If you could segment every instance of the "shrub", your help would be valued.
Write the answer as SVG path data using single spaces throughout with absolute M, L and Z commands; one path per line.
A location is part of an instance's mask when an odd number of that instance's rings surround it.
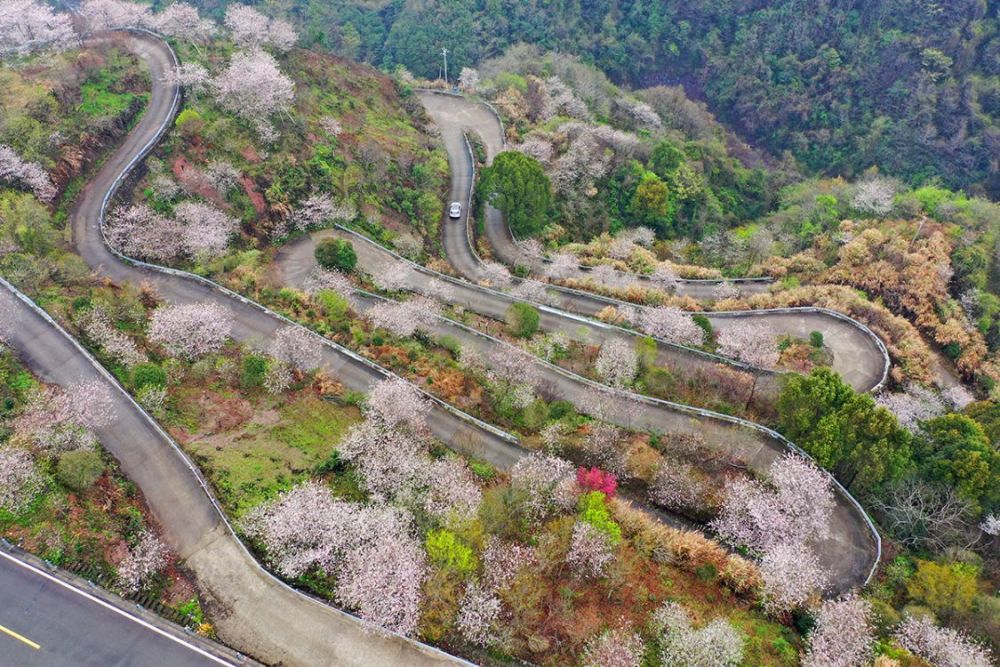
M 137 392 L 147 386 L 164 387 L 167 383 L 167 374 L 159 365 L 152 363 L 144 363 L 136 366 L 132 372 L 132 385 Z
M 818 331 L 812 331 L 809 335 L 809 341 L 811 346 L 815 348 L 820 349 L 824 346 L 824 336 L 822 332 Z
M 82 492 L 90 488 L 103 473 L 105 466 L 99 454 L 95 451 L 77 450 L 62 455 L 59 459 L 57 466 L 56 476 L 59 482 L 73 491 Z
M 246 389 L 262 387 L 267 370 L 267 361 L 264 357 L 256 355 L 246 355 L 242 361 L 240 383 L 242 387 Z
M 461 542 L 455 534 L 448 530 L 441 529 L 428 532 L 425 544 L 428 555 L 433 563 L 443 569 L 449 569 L 463 575 L 472 572 L 476 566 L 475 556 L 471 548 Z
M 612 544 L 618 544 L 621 540 L 621 528 L 612 518 L 606 502 L 606 495 L 599 491 L 591 491 L 580 496 L 578 506 L 581 520 L 589 524 L 596 529 L 606 535 Z
M 534 334 L 538 329 L 539 323 L 539 314 L 536 308 L 528 304 L 519 302 L 511 305 L 508 309 L 506 315 L 506 321 L 512 335 L 523 338 L 527 338 Z
M 336 270 L 346 273 L 353 271 L 357 262 L 357 257 L 353 247 L 349 241 L 341 239 L 324 239 L 317 244 L 314 253 L 317 263 L 323 268 L 329 270 Z

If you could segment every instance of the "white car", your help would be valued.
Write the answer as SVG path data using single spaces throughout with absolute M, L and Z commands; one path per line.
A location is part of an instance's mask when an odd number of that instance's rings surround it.
M 462 206 L 460 202 L 452 202 L 449 208 L 449 217 L 452 219 L 460 219 L 462 215 Z

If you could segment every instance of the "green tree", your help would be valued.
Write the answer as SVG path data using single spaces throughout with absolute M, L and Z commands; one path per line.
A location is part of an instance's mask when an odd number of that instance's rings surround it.
M 971 610 L 978 591 L 977 572 L 974 567 L 960 563 L 940 564 L 930 561 L 918 560 L 916 571 L 906 584 L 907 593 L 912 601 L 927 607 L 944 620 L 948 621 Z
M 523 338 L 528 338 L 538 330 L 540 317 L 537 309 L 529 304 L 521 302 L 516 302 L 509 307 L 506 313 L 505 318 L 509 329 L 512 335 Z
M 320 241 L 314 251 L 315 259 L 320 266 L 328 270 L 335 270 L 347 273 L 353 271 L 357 262 L 357 257 L 352 244 L 348 240 L 327 238 Z
M 463 575 L 472 572 L 476 567 L 476 560 L 475 555 L 471 548 L 462 542 L 453 532 L 443 529 L 437 529 L 429 532 L 426 538 L 425 545 L 430 560 L 439 567 L 452 570 Z
M 103 461 L 97 451 L 79 450 L 66 453 L 60 457 L 57 465 L 56 476 L 59 482 L 73 491 L 82 492 L 90 488 L 103 473 L 105 468 Z
M 648 171 L 643 173 L 632 197 L 630 204 L 630 211 L 636 223 L 652 226 L 662 234 L 669 232 L 671 204 L 669 188 L 665 182 L 655 173 Z
M 901 428 L 892 414 L 875 404 L 870 395 L 857 393 L 829 368 L 818 368 L 808 376 L 793 376 L 786 380 L 777 404 L 779 428 L 784 435 L 810 453 L 823 466 L 831 470 L 846 487 L 859 486 L 870 491 L 884 482 L 897 478 L 911 463 L 911 444 L 908 432 Z
M 949 414 L 926 421 L 921 434 L 916 441 L 916 447 L 919 470 L 924 477 L 954 487 L 961 496 L 975 503 L 982 509 L 990 509 L 1000 501 L 1000 456 L 989 441 L 980 425 L 968 416 L 957 414 Z
M 483 170 L 480 186 L 483 197 L 504 214 L 509 225 L 517 236 L 524 237 L 536 235 L 545 227 L 552 205 L 552 194 L 549 180 L 539 162 L 532 157 L 516 151 L 505 151 L 498 155 L 491 166 Z
M 165 387 L 167 383 L 167 375 L 163 368 L 154 363 L 144 363 L 136 365 L 132 372 L 132 385 L 137 392 L 147 386 Z
M 619 544 L 622 538 L 621 529 L 618 523 L 614 521 L 608 508 L 605 494 L 599 491 L 592 491 L 581 495 L 578 501 L 579 518 L 606 535 L 613 544 Z

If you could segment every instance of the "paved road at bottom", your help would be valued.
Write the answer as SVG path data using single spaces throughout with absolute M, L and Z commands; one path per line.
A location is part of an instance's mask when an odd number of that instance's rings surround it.
M 217 667 L 231 664 L 87 594 L 0 552 L 0 665 L 7 667 L 197 667 Z

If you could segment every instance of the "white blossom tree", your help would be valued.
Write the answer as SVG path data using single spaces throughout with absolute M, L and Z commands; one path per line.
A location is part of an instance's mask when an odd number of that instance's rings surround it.
M 233 315 L 227 308 L 218 304 L 209 302 L 192 304 L 179 304 L 160 307 L 153 312 L 148 329 L 150 340 L 164 346 L 170 354 L 190 359 L 200 357 L 220 350 L 231 335 L 233 324 Z
M 898 644 L 912 653 L 928 661 L 936 667 L 988 667 L 994 664 L 992 654 L 989 649 L 974 642 L 963 634 L 953 629 L 935 626 L 929 618 L 907 616 L 897 629 L 894 638 Z
M 253 123 L 263 138 L 267 141 L 275 136 L 269 119 L 276 113 L 287 111 L 294 98 L 294 83 L 280 71 L 274 58 L 267 53 L 259 50 L 235 53 L 227 67 L 211 81 L 218 103 L 225 109 Z
M 606 341 L 601 347 L 595 365 L 595 371 L 601 379 L 614 387 L 625 387 L 633 382 L 639 370 L 639 361 L 638 356 L 633 347 L 623 340 L 614 338 Z
M 297 36 L 292 26 L 282 19 L 271 19 L 249 6 L 234 4 L 228 7 L 225 15 L 224 24 L 230 31 L 233 41 L 238 45 L 245 48 L 255 48 L 270 47 L 283 52 L 289 50 L 297 40 Z
M 184 242 L 184 225 L 179 221 L 162 216 L 144 204 L 116 208 L 108 218 L 104 226 L 105 236 L 110 246 L 127 257 L 158 262 L 171 262 L 179 258 L 186 250 Z
M 873 656 L 875 638 L 871 622 L 872 611 L 870 602 L 854 594 L 849 594 L 837 599 L 824 601 L 815 614 L 815 626 L 807 638 L 808 647 L 802 662 L 803 667 L 862 667 L 869 664 Z
M 876 398 L 876 403 L 885 408 L 895 415 L 900 425 L 914 434 L 918 431 L 922 422 L 944 414 L 945 407 L 941 399 L 932 390 L 916 385 L 911 385 L 902 392 L 881 392 Z
M 693 346 L 699 346 L 705 343 L 705 332 L 694 320 L 691 315 L 675 307 L 664 306 L 653 308 L 646 308 L 640 312 L 638 325 L 641 330 L 650 335 L 678 345 Z
M 775 546 L 765 553 L 759 565 L 763 586 L 764 608 L 774 614 L 788 611 L 803 605 L 813 596 L 825 589 L 829 582 L 829 574 L 822 566 L 813 550 L 801 543 L 784 543 Z
M 28 451 L 6 447 L 0 449 L 0 508 L 13 514 L 17 514 L 25 510 L 35 498 L 45 487 L 45 479 L 38 471 Z
M 765 323 L 756 319 L 748 318 L 734 321 L 721 328 L 718 334 L 718 352 L 723 356 L 740 360 L 752 366 L 760 368 L 773 368 L 778 362 L 780 355 L 775 335 Z
M 413 432 L 423 432 L 427 430 L 426 418 L 432 406 L 412 384 L 399 377 L 393 377 L 381 381 L 373 386 L 363 406 L 364 413 L 367 418 L 378 422 L 388 428 L 397 429 L 404 427 Z
M 858 184 L 851 204 L 854 209 L 862 213 L 882 217 L 892 212 L 894 205 L 894 199 L 896 192 L 896 186 L 894 182 L 888 179 L 876 176 Z
M 721 618 L 714 619 L 700 629 L 694 629 L 688 611 L 677 602 L 666 602 L 654 612 L 652 624 L 661 632 L 660 646 L 662 664 L 674 667 L 734 667 L 742 662 L 744 639 L 732 624 Z
M 193 257 L 201 259 L 209 259 L 217 257 L 225 253 L 230 239 L 239 230 L 239 221 L 213 206 L 202 202 L 185 201 L 173 208 L 176 219 L 183 224 L 182 244 L 186 252 Z
M 320 227 L 333 222 L 346 222 L 354 218 L 357 212 L 353 204 L 347 201 L 336 202 L 329 193 L 321 193 L 311 195 L 300 202 L 288 220 L 289 227 L 300 231 Z
M 656 287 L 663 290 L 670 291 L 675 290 L 679 280 L 675 271 L 665 263 L 661 263 L 649 277 L 652 284 Z
M 493 591 L 481 586 L 476 582 L 471 582 L 467 587 L 460 603 L 456 621 L 459 631 L 467 641 L 480 646 L 488 646 L 497 641 L 499 633 L 498 628 L 501 618 L 502 604 L 500 599 Z
M 141 533 L 136 542 L 128 551 L 127 555 L 117 566 L 117 582 L 119 587 L 127 593 L 134 593 L 139 591 L 145 581 L 166 566 L 169 554 L 167 548 L 152 531 L 146 530 Z
M 384 329 L 397 336 L 404 337 L 412 336 L 418 331 L 429 331 L 437 323 L 440 316 L 440 306 L 435 302 L 425 297 L 417 296 L 404 301 L 382 301 L 365 311 L 364 315 L 375 327 Z
M 128 28 L 148 28 L 155 27 L 152 13 L 149 6 L 126 0 L 84 0 L 80 6 L 78 12 L 87 22 L 90 31 L 101 31 Z
M 321 343 L 315 335 L 303 327 L 295 325 L 288 325 L 275 332 L 269 348 L 269 356 L 289 366 L 304 371 L 309 371 L 318 367 L 321 361 L 323 348 Z
M 459 86 L 464 92 L 472 94 L 476 93 L 477 91 L 480 79 L 478 71 L 475 69 L 467 67 L 463 67 L 460 73 L 458 81 Z
M 557 511 L 567 509 L 575 504 L 578 491 L 574 467 L 571 463 L 557 457 L 538 453 L 533 453 L 518 461 L 512 468 L 510 475 L 512 489 L 520 493 L 529 516 L 539 520 Z
M 184 63 L 168 71 L 163 80 L 169 85 L 176 85 L 186 90 L 190 93 L 196 95 L 202 92 L 207 88 L 210 81 L 210 76 L 208 71 L 205 67 L 198 63 Z
M 0 181 L 27 188 L 39 199 L 44 202 L 51 202 L 56 194 L 56 190 L 46 171 L 39 164 L 22 160 L 11 147 L 0 144 Z M 4 8 L 0 4 L 0 9 Z
M 581 659 L 581 667 L 637 667 L 641 664 L 645 648 L 641 637 L 633 631 L 627 628 L 614 628 L 603 632 L 589 639 L 585 645 Z
M 106 311 L 100 308 L 93 308 L 86 311 L 78 318 L 77 322 L 85 336 L 94 344 L 101 348 L 103 352 L 125 366 L 132 366 L 142 363 L 147 359 L 130 337 L 115 327 Z
M 577 521 L 573 529 L 569 547 L 566 557 L 566 563 L 576 575 L 582 578 L 598 578 L 604 575 L 608 566 L 614 560 L 614 547 L 608 536 L 585 521 Z
M 727 281 L 721 281 L 713 288 L 712 295 L 713 299 L 718 301 L 739 298 L 741 294 L 741 290 L 733 282 Z
M 481 266 L 480 282 L 491 288 L 498 290 L 503 290 L 507 289 L 511 286 L 513 279 L 508 269 L 500 263 L 492 261 L 485 261 Z
M 0 58 L 8 58 L 24 55 L 43 48 L 60 50 L 68 48 L 78 41 L 68 15 L 54 13 L 48 5 L 34 0 L 0 0 Z
M 553 280 L 561 280 L 571 276 L 577 271 L 579 263 L 573 255 L 566 253 L 558 253 L 552 256 L 551 261 L 545 268 L 545 276 Z
M 217 25 L 211 19 L 203 19 L 196 8 L 187 2 L 174 2 L 163 9 L 160 13 L 153 17 L 153 25 L 154 29 L 164 35 L 188 41 L 197 44 L 206 42 L 217 33 Z

